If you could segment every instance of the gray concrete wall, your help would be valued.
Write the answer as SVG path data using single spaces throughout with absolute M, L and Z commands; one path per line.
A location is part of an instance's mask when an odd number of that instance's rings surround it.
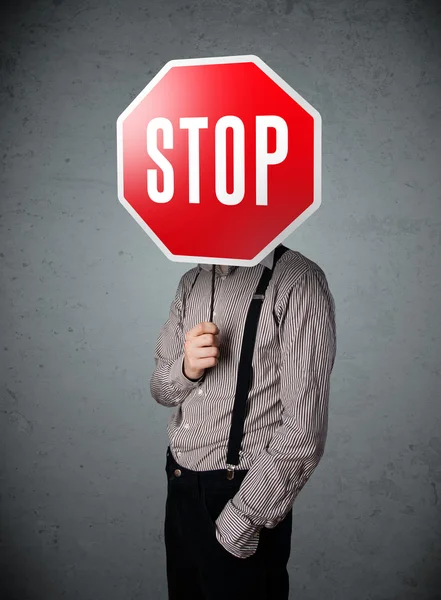
M 155 404 L 149 393 L 154 345 L 181 274 L 193 265 L 169 262 L 117 201 L 115 127 L 117 116 L 169 59 L 255 52 L 322 113 L 323 122 L 323 203 L 319 211 L 284 242 L 319 263 L 327 274 L 337 307 L 338 351 L 332 382 L 328 444 L 323 460 L 295 503 L 290 596 L 299 600 L 433 600 L 440 598 L 441 454 L 440 421 L 441 290 L 440 286 L 441 18 L 438 2 L 394 0 L 387 2 L 243 0 L 180 2 L 84 2 L 43 0 L 4 7 L 1 22 L 1 200 L 0 239 L 1 288 L 0 317 L 2 584 L 8 600 L 166 600 L 165 557 L 163 533 L 167 409 Z

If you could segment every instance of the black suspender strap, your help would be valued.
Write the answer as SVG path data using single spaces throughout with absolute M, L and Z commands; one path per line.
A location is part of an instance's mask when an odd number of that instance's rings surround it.
M 252 361 L 259 318 L 266 290 L 277 262 L 288 249 L 281 244 L 275 248 L 273 265 L 272 269 L 265 267 L 255 292 L 250 303 L 245 325 L 238 371 L 235 400 L 233 409 L 227 455 L 227 479 L 234 479 L 234 469 L 239 463 L 239 454 L 242 441 L 251 374 Z

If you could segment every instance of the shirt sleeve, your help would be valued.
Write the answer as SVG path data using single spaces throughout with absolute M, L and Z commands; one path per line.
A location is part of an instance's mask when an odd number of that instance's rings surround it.
M 245 558 L 254 554 L 257 549 L 260 531 L 263 527 L 274 528 L 286 515 L 292 507 L 295 498 L 308 480 L 323 455 L 327 433 L 330 378 L 336 351 L 335 314 L 334 300 L 329 290 L 323 270 L 308 269 L 300 278 L 281 302 L 279 328 L 279 336 L 281 351 L 280 384 L 280 398 L 282 406 L 282 419 L 269 444 L 254 461 L 235 496 L 228 502 L 216 521 L 216 538 L 229 552 L 238 557 Z
M 198 380 L 191 380 L 184 375 L 184 348 L 185 336 L 182 325 L 182 309 L 183 275 L 179 282 L 175 297 L 171 304 L 168 319 L 161 329 L 155 347 L 154 357 L 155 368 L 150 380 L 150 388 L 151 394 L 155 401 L 164 406 L 175 407 L 182 403 L 187 397 L 199 384 L 203 377 Z

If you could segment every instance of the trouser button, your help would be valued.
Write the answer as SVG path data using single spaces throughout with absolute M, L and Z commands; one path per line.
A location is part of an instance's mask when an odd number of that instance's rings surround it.
M 174 472 L 174 474 L 176 477 L 180 477 L 181 475 L 181 471 L 180 469 L 176 469 Z

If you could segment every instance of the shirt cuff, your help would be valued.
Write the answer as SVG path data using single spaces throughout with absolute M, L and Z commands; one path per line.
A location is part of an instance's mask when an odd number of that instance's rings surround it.
M 258 548 L 260 527 L 253 525 L 246 515 L 245 515 L 234 506 L 230 499 L 216 520 L 216 538 L 227 551 L 239 558 L 247 558 L 253 555 Z
M 184 366 L 184 357 L 181 356 L 172 363 L 169 374 L 170 382 L 174 387 L 182 391 L 189 390 L 197 388 L 199 384 L 202 380 L 203 376 L 196 381 L 192 381 L 185 376 L 183 368 Z

